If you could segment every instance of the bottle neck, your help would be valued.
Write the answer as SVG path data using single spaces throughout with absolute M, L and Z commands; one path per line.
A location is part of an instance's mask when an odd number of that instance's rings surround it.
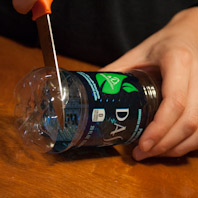
M 147 104 L 146 105 L 147 108 L 146 109 L 147 113 L 146 126 L 153 120 L 154 116 L 158 109 L 162 98 L 161 93 L 161 78 L 160 74 L 155 72 L 149 71 L 137 70 L 133 70 L 131 73 L 138 78 L 143 90 Z

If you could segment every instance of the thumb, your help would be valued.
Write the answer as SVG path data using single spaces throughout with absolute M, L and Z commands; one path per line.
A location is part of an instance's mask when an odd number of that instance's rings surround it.
M 12 0 L 13 7 L 14 7 L 16 11 L 22 14 L 25 14 L 29 12 L 30 11 L 37 0 Z
M 121 72 L 125 72 L 136 68 L 141 68 L 155 64 L 149 60 L 148 56 L 148 52 L 147 48 L 144 44 L 144 41 L 143 43 L 136 47 L 132 49 L 115 61 L 109 64 L 100 70 L 101 71 L 110 71 Z

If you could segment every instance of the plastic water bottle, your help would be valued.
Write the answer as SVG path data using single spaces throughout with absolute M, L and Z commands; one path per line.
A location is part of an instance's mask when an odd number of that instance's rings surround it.
M 141 135 L 146 127 L 152 120 L 161 100 L 160 89 L 155 81 L 146 72 L 135 70 L 129 73 L 101 72 L 90 72 L 70 71 L 60 70 L 62 86 L 62 98 L 60 92 L 54 68 L 48 68 L 44 67 L 33 71 L 22 79 L 18 84 L 16 89 L 17 103 L 15 110 L 16 120 L 17 127 L 25 143 L 42 152 L 62 152 L 72 148 L 84 146 L 106 146 L 120 144 L 130 144 L 136 141 Z M 62 129 L 59 121 L 63 115 L 58 113 L 64 109 L 64 126 Z

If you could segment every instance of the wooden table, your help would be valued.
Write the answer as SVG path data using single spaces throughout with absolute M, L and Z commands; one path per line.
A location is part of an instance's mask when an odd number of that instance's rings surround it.
M 119 198 L 171 198 L 185 198 L 198 197 L 198 152 L 193 152 L 182 158 L 174 158 L 148 159 L 141 162 L 134 161 L 131 156 L 131 146 L 118 146 L 105 148 L 85 149 L 81 149 L 56 155 L 48 154 L 42 154 L 25 147 L 20 139 L 14 126 L 14 118 L 13 114 L 14 108 L 14 99 L 13 94 L 17 81 L 34 68 L 43 66 L 41 51 L 38 49 L 28 48 L 6 38 L 0 37 L 0 137 L 0 197 L 5 198 L 21 198 L 25 197 L 36 198 L 96 198 Z M 96 66 L 77 61 L 72 59 L 59 56 L 59 62 L 61 66 L 66 69 L 79 70 L 97 70 Z

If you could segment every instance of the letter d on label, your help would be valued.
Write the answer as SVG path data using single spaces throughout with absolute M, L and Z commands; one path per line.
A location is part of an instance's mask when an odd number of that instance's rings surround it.
M 128 117 L 129 113 L 129 108 L 119 108 L 121 109 L 116 109 L 116 116 L 117 120 L 122 121 L 123 121 Z M 118 114 L 120 113 L 125 113 L 127 114 L 123 117 L 120 117 Z

